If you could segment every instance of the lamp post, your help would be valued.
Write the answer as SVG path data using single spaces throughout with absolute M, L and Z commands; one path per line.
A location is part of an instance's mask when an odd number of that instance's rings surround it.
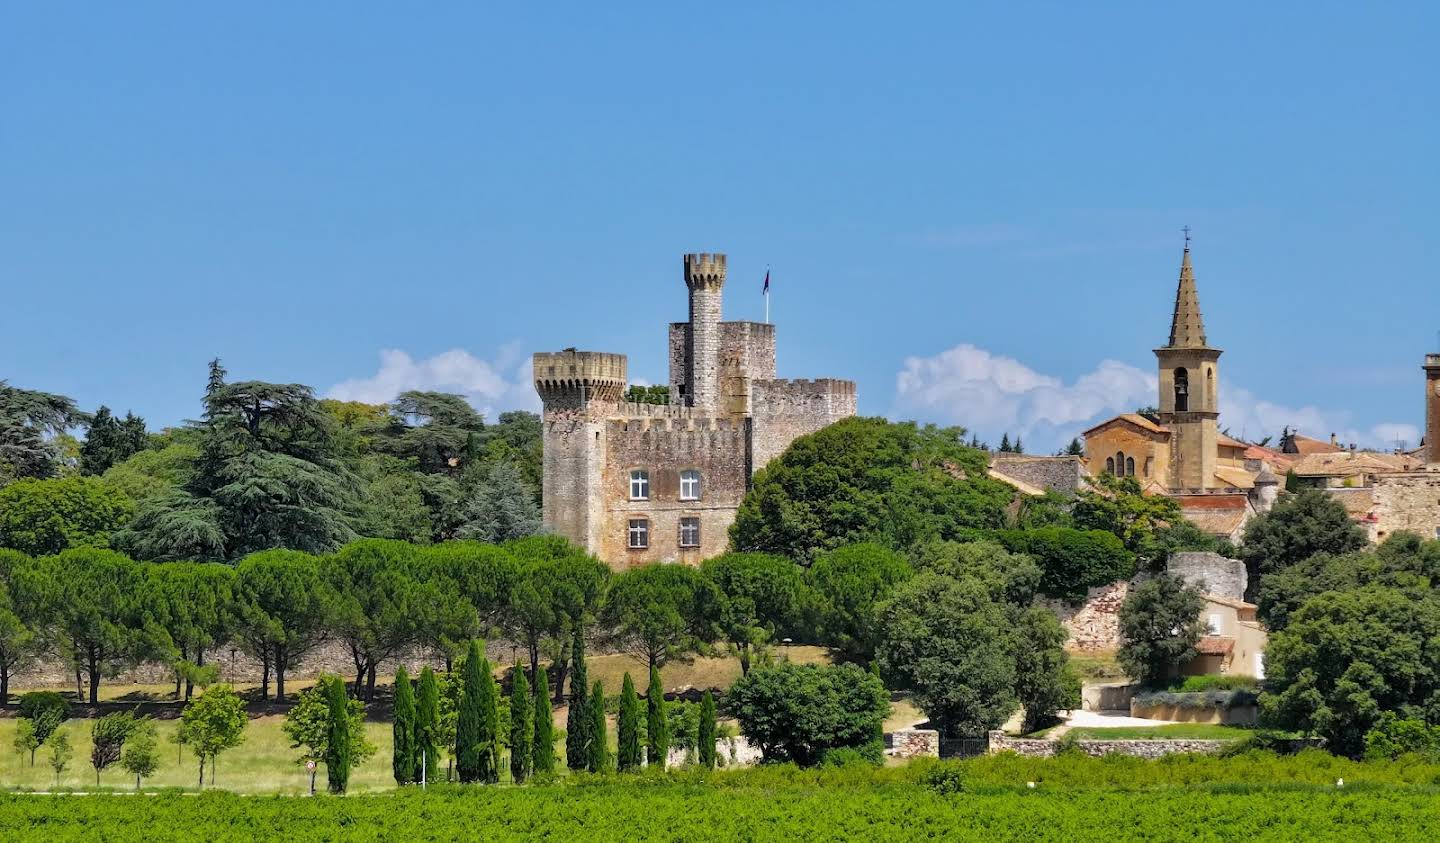
M 781 642 L 784 649 L 784 658 L 787 662 L 791 661 L 791 653 L 790 648 L 793 643 L 793 639 L 786 637 Z

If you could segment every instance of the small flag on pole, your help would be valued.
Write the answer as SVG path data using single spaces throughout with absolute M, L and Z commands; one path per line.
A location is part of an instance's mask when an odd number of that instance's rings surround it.
M 770 286 L 770 273 L 768 269 L 765 275 L 762 291 L 762 294 L 768 294 Z
M 765 323 L 768 324 L 770 320 L 769 315 L 769 301 L 770 279 L 770 270 L 767 268 L 763 284 L 762 291 L 765 303 Z

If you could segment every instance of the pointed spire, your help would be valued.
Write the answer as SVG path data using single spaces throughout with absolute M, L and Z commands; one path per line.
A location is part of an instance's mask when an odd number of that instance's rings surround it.
M 1187 241 L 1183 255 L 1168 347 L 1175 348 L 1206 348 L 1207 343 L 1190 256 L 1187 231 Z

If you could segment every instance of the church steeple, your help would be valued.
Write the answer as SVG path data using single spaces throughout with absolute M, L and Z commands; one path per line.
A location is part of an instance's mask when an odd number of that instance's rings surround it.
M 1169 340 L 1167 348 L 1207 348 L 1207 343 L 1190 254 L 1187 231 L 1186 245 L 1183 254 L 1179 280 L 1176 295 Z

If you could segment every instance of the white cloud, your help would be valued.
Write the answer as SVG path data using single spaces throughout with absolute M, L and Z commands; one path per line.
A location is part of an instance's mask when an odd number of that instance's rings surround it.
M 1034 452 L 1054 451 L 1084 430 L 1110 416 L 1156 403 L 1158 384 L 1155 374 L 1108 358 L 1067 385 L 1062 378 L 1035 371 L 1018 360 L 994 354 L 970 344 L 962 344 L 932 356 L 907 358 L 896 378 L 895 415 L 963 425 L 994 445 L 1003 433 L 1022 436 Z M 1285 425 L 1320 439 L 1334 433 L 1344 442 L 1389 449 L 1400 439 L 1413 447 L 1420 439 L 1415 425 L 1389 422 L 1366 427 L 1356 424 L 1348 412 L 1323 409 L 1314 406 L 1290 407 L 1260 399 L 1248 390 L 1222 381 L 1220 391 L 1221 425 L 1234 435 L 1257 439 L 1267 435 L 1277 438 Z
M 332 386 L 325 394 L 327 398 L 385 404 L 406 390 L 440 391 L 461 394 L 479 411 L 492 417 L 500 411 L 514 409 L 538 410 L 541 405 L 532 385 L 529 360 L 523 360 L 519 342 L 511 342 L 499 348 L 491 361 L 483 360 L 462 349 L 453 349 L 419 361 L 403 350 L 385 349 L 380 351 L 380 367 L 373 376 L 346 380 Z

